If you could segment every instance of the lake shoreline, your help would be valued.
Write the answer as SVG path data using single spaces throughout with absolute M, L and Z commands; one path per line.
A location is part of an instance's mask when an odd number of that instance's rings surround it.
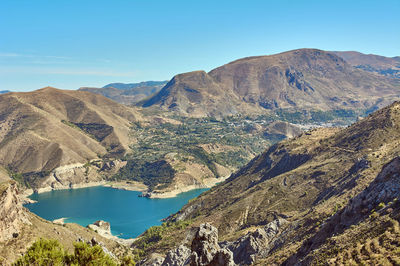
M 219 183 L 220 183 L 226 180 L 230 176 L 224 176 L 226 177 L 216 178 L 209 178 L 202 181 L 205 183 L 201 184 L 189 185 L 174 189 L 175 190 L 158 192 L 157 191 L 153 192 L 143 192 L 142 195 L 149 198 L 156 199 L 161 199 L 172 198 L 176 197 L 181 193 L 189 192 L 189 191 L 197 189 L 211 188 Z
M 94 223 L 86 225 L 88 226 L 85 227 L 95 231 L 98 234 L 103 237 L 108 239 L 113 240 L 123 245 L 128 246 L 132 245 L 132 243 L 138 238 L 128 238 L 130 239 L 121 238 L 117 236 L 112 234 L 110 229 L 108 230 L 104 230 L 99 227 L 96 226 L 95 223 Z M 63 217 L 61 218 L 55 219 L 50 222 L 53 222 L 55 224 L 63 225 L 67 223 L 66 221 L 67 217 Z
M 139 182 L 131 181 L 94 181 L 96 182 L 91 182 L 71 185 L 67 186 L 61 186 L 56 188 L 48 187 L 36 189 L 37 190 L 29 189 L 23 190 L 20 195 L 23 199 L 27 198 L 32 195 L 36 193 L 39 194 L 54 191 L 85 188 L 101 186 L 105 187 L 109 187 L 117 189 L 125 190 L 142 192 L 147 190 L 147 186 Z
M 106 221 L 111 225 L 112 234 L 106 234 L 102 236 L 125 242 L 130 240 L 123 240 L 136 238 L 150 227 L 161 225 L 163 219 L 178 211 L 188 202 L 208 189 L 201 189 L 179 194 L 178 197 L 168 199 L 158 200 L 144 199 L 137 196 L 142 192 L 134 191 L 125 191 L 121 189 L 112 189 L 102 186 L 77 190 L 60 190 L 49 193 L 34 194 L 31 198 L 38 203 L 24 205 L 28 210 L 46 220 L 61 224 L 64 223 L 73 223 L 85 227 L 99 220 Z M 101 230 L 96 229 L 99 234 Z
M 135 181 L 98 181 L 86 183 L 77 184 L 66 186 L 62 186 L 55 188 L 48 187 L 42 188 L 36 190 L 30 189 L 23 190 L 19 197 L 27 204 L 32 203 L 36 203 L 28 197 L 36 193 L 39 194 L 47 192 L 62 190 L 75 189 L 94 187 L 100 186 L 112 188 L 122 190 L 142 192 L 142 196 L 155 199 L 161 199 L 172 198 L 176 197 L 181 193 L 188 192 L 193 190 L 206 188 L 210 188 L 221 182 L 225 181 L 229 176 L 218 178 L 208 178 L 203 180 L 203 184 L 198 184 L 182 186 L 169 191 L 153 191 L 148 191 L 148 187 L 142 183 Z

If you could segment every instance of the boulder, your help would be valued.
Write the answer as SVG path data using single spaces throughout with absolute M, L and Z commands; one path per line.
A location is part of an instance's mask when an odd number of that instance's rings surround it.
M 191 245 L 192 254 L 191 257 L 191 265 L 208 265 L 213 259 L 216 254 L 220 248 L 218 244 L 218 229 L 209 224 L 205 223 L 206 224 L 201 224 L 196 233 Z
M 110 223 L 102 220 L 98 220 L 100 221 L 97 221 L 94 223 L 93 224 L 106 231 L 110 231 Z
M 101 235 L 105 237 L 107 237 L 112 236 L 111 231 L 110 223 L 100 220 L 95 222 L 92 224 L 90 224 L 86 227 L 95 231 Z
M 220 247 L 218 243 L 218 229 L 207 223 L 205 223 L 196 228 L 190 249 L 184 245 L 181 245 L 177 248 L 168 252 L 167 255 L 162 264 L 164 266 L 181 266 L 185 265 L 200 266 L 206 265 L 213 266 L 234 266 L 233 255 L 230 250 Z M 140 265 L 148 265 L 144 262 L 141 262 Z
M 235 263 L 242 265 L 250 265 L 254 263 L 257 258 L 261 258 L 266 257 L 271 250 L 275 247 L 274 240 L 281 230 L 281 226 L 286 223 L 286 219 L 279 218 L 269 223 L 263 228 L 259 228 L 253 232 L 249 232 L 249 233 L 233 242 L 224 242 L 219 244 L 229 250 L 233 253 L 233 258 Z
M 174 250 L 171 250 L 168 252 L 166 257 L 162 264 L 164 266 L 171 266 L 188 265 L 191 254 L 191 250 L 187 247 L 183 245 L 180 245 L 179 247 Z

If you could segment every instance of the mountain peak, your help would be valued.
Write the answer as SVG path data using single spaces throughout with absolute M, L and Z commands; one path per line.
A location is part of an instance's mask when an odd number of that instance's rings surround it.
M 222 116 L 240 113 L 264 113 L 272 109 L 318 109 L 322 110 L 362 108 L 369 108 L 378 104 L 382 105 L 390 103 L 395 99 L 399 99 L 397 91 L 400 86 L 400 81 L 377 76 L 371 73 L 359 70 L 350 65 L 341 57 L 332 52 L 308 48 L 294 50 L 274 55 L 247 57 L 228 63 L 209 72 L 199 71 L 190 72 L 177 75 L 157 94 L 143 102 L 143 107 L 155 106 L 167 110 L 173 109 L 181 114 L 199 116 Z
M 62 91 L 59 89 L 51 86 L 47 86 L 42 88 L 41 88 L 36 91 Z

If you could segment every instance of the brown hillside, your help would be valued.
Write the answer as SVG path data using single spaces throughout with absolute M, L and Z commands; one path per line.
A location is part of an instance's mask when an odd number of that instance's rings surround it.
M 353 51 L 344 51 L 340 52 L 335 50 L 335 54 L 341 57 L 354 67 L 365 70 L 370 72 L 374 72 L 382 75 L 391 77 L 400 78 L 400 57 L 387 57 L 371 54 L 364 54 L 359 52 Z
M 299 109 L 318 109 L 325 110 L 355 108 L 369 108 L 378 104 L 382 106 L 398 98 L 400 86 L 400 81 L 376 75 L 372 73 L 356 69 L 334 53 L 313 49 L 300 49 L 274 55 L 244 58 L 230 63 L 215 69 L 209 72 L 199 71 L 177 75 L 156 95 L 142 103 L 143 107 L 157 106 L 167 110 L 174 110 L 184 114 L 198 116 L 213 115 L 217 116 L 234 114 L 240 112 L 244 113 L 263 112 L 267 110 L 280 108 Z
M 10 93 L 0 96 L 0 164 L 8 167 L 14 171 L 22 173 L 48 171 L 60 166 L 76 163 L 84 163 L 99 156 L 110 154 L 116 156 L 125 152 L 130 141 L 128 136 L 129 130 L 129 123 L 136 120 L 139 116 L 134 110 L 116 103 L 102 96 L 80 91 L 66 91 L 48 87 L 33 92 L 19 93 Z

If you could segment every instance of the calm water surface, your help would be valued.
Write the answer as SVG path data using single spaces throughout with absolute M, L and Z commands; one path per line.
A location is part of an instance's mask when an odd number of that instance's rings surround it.
M 29 210 L 43 218 L 48 220 L 52 220 L 65 217 L 67 222 L 75 223 L 85 226 L 99 220 L 103 220 L 110 222 L 112 234 L 124 238 L 129 238 L 136 237 L 147 229 L 152 226 L 161 224 L 161 220 L 171 214 L 176 212 L 182 207 L 191 199 L 195 197 L 208 189 L 199 189 L 179 194 L 177 197 L 166 199 L 153 199 L 138 197 L 141 192 L 120 190 L 102 186 L 85 188 L 54 191 L 31 195 L 30 198 L 39 202 L 25 205 Z

